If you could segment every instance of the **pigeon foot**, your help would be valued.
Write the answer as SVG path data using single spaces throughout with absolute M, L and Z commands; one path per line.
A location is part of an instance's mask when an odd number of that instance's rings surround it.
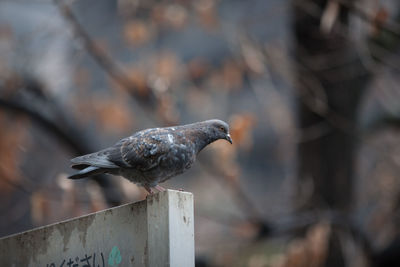
M 166 189 L 159 185 L 157 185 L 153 187 L 145 186 L 144 185 L 145 190 L 150 194 L 152 194 L 156 193 L 156 190 L 160 192 L 166 191 Z
M 158 190 L 160 192 L 166 191 L 166 189 L 159 185 L 156 185 L 154 188 Z

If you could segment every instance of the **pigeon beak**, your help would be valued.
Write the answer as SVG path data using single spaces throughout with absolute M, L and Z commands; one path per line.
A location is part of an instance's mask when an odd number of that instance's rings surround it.
M 226 135 L 226 140 L 232 144 L 232 142 L 233 144 L 232 139 L 229 133 Z

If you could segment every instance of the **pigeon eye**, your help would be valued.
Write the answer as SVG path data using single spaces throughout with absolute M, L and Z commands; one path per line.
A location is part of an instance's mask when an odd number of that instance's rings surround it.
M 222 126 L 221 125 L 220 130 L 223 132 L 225 132 L 225 128 Z

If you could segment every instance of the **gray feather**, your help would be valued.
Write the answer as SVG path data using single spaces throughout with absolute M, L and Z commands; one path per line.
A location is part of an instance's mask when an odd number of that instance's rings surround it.
M 118 168 L 118 166 L 116 165 L 108 159 L 108 152 L 104 151 L 99 151 L 101 152 L 98 152 L 82 156 L 71 159 L 72 164 L 73 163 L 72 167 L 74 168 L 81 169 L 80 165 L 94 166 L 102 168 Z
M 69 179 L 79 179 L 84 178 L 89 176 L 98 174 L 106 172 L 104 171 L 106 170 L 97 167 L 91 166 L 88 167 L 82 170 L 75 174 L 68 176 Z
M 77 157 L 71 160 L 73 168 L 81 170 L 77 174 L 69 176 L 73 180 L 100 173 L 109 173 L 115 175 L 120 175 L 147 188 L 156 186 L 157 184 L 177 175 L 182 173 L 191 167 L 195 161 L 197 154 L 207 145 L 219 139 L 225 139 L 232 143 L 229 133 L 229 127 L 227 123 L 219 120 L 210 120 L 186 125 L 162 128 L 147 129 L 136 133 L 129 137 L 122 139 L 114 145 L 110 147 L 94 153 Z

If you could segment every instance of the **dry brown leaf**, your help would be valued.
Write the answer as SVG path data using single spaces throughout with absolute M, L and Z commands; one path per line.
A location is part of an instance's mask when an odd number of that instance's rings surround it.
M 244 61 L 246 64 L 249 70 L 256 74 L 260 74 L 264 73 L 266 69 L 264 61 L 265 56 L 263 55 L 261 50 L 256 48 L 256 47 L 246 43 L 245 42 L 242 46 L 242 53 Z
M 98 124 L 102 131 L 106 131 L 113 134 L 118 133 L 123 133 L 132 129 L 135 119 L 129 106 L 129 101 L 123 97 L 125 95 L 115 94 L 112 96 L 100 96 L 82 97 L 82 96 L 75 98 L 73 105 L 74 111 L 76 114 L 76 118 L 83 123 L 94 121 Z
M 211 94 L 204 90 L 200 90 L 199 88 L 193 87 L 192 88 L 188 88 L 187 93 L 185 97 L 185 102 L 188 107 L 194 112 L 198 113 L 199 114 L 201 112 L 205 112 L 212 109 L 212 107 L 213 103 Z M 207 115 L 209 114 L 204 114 Z
M 179 80 L 182 70 L 182 65 L 178 57 L 175 53 L 169 51 L 165 51 L 158 55 L 155 67 L 155 72 L 154 74 L 161 77 L 167 81 L 169 83 L 171 83 L 177 80 Z
M 214 0 L 197 0 L 199 1 L 194 1 L 194 5 L 195 9 L 197 12 L 200 22 L 200 23 L 205 29 L 213 31 L 217 29 L 218 23 L 218 18 L 216 8 L 216 4 Z
M 302 239 L 296 239 L 292 241 L 291 241 L 288 247 L 283 264 L 281 267 L 310 267 L 309 264 L 309 260 L 307 250 L 307 246 L 306 242 Z
M 97 118 L 97 121 L 104 130 L 113 133 L 125 132 L 132 129 L 134 118 L 129 107 L 125 100 L 120 97 L 116 97 L 112 98 L 99 98 L 95 100 L 94 105 L 94 111 L 93 115 Z
M 175 107 L 174 101 L 173 100 L 169 94 L 162 94 L 159 98 L 159 103 L 157 112 L 160 117 L 161 118 L 169 125 L 176 125 L 179 120 L 179 113 Z
M 216 162 L 215 166 L 217 166 L 219 170 L 223 173 L 223 177 L 226 181 L 230 183 L 235 184 L 239 183 L 239 178 L 241 173 L 239 166 L 236 161 L 237 153 L 235 145 L 230 145 L 224 140 L 217 140 L 213 145 L 211 149 L 213 150 L 213 161 Z
M 198 82 L 203 79 L 204 79 L 207 74 L 210 67 L 205 61 L 200 58 L 196 58 L 194 59 L 193 59 L 189 62 L 187 67 L 189 76 L 194 82 Z
M 141 45 L 147 43 L 152 37 L 152 31 L 149 25 L 150 24 L 139 20 L 133 20 L 126 23 L 125 23 L 123 31 L 124 35 L 124 38 L 129 44 L 134 45 Z
M 314 267 L 322 266 L 326 259 L 327 253 L 329 246 L 329 242 L 331 230 L 330 224 L 326 222 L 320 222 L 309 229 L 307 233 L 306 238 L 308 252 L 310 256 L 310 266 L 316 266 Z
M 259 226 L 249 221 L 245 221 L 245 222 L 239 224 L 235 226 L 234 231 L 235 235 L 236 235 L 249 240 L 254 239 L 259 232 Z
M 384 7 L 380 7 L 376 12 L 374 16 L 374 18 L 372 24 L 371 23 L 372 27 L 371 34 L 374 36 L 378 34 L 379 34 L 381 28 L 387 21 L 389 17 L 389 13 L 388 10 Z
M 147 82 L 147 77 L 144 71 L 137 67 L 134 66 L 127 68 L 127 73 L 133 86 L 133 87 L 128 89 L 132 90 L 136 90 L 134 91 L 139 95 L 143 97 L 147 97 L 150 93 L 150 89 Z M 114 87 L 119 88 L 119 85 Z
M 42 225 L 45 223 L 51 212 L 50 209 L 50 205 L 48 200 L 48 196 L 45 195 L 43 191 L 39 190 L 37 191 L 32 193 L 31 198 L 31 216 L 32 220 L 35 225 Z
M 252 135 L 253 130 L 256 124 L 256 116 L 251 113 L 244 113 L 242 114 L 237 114 L 233 115 L 230 119 L 230 130 L 232 139 L 236 145 L 246 150 L 250 150 L 253 144 Z
M 151 18 L 151 22 L 152 20 L 157 26 L 160 25 L 164 25 L 165 21 L 164 12 L 165 14 L 165 6 L 160 4 L 156 5 L 151 9 L 151 15 L 150 13 Z
M 89 198 L 90 212 L 95 212 L 106 209 L 108 206 L 107 204 L 100 186 L 96 183 L 92 181 L 89 181 L 86 185 L 86 190 L 88 194 Z
M 73 180 L 67 179 L 67 175 L 65 174 L 59 174 L 56 179 L 57 186 L 61 189 L 60 197 L 61 207 L 60 207 L 65 215 L 71 215 L 72 217 L 72 212 L 74 208 L 74 206 L 79 205 L 76 200 L 74 196 L 75 196 L 74 191 L 76 191 L 76 184 Z
M 242 114 L 237 114 L 232 116 L 230 120 L 230 131 L 233 141 L 233 145 L 227 145 L 225 140 L 220 140 L 216 142 L 212 147 L 213 153 L 213 158 L 215 162 L 219 162 L 216 165 L 220 171 L 224 174 L 224 178 L 229 182 L 235 184 L 239 183 L 239 179 L 241 172 L 240 168 L 237 162 L 237 148 L 241 146 L 246 148 L 250 147 L 252 143 L 251 136 L 252 129 L 255 124 L 255 120 L 253 115 L 249 113 Z
M 4 39 L 6 40 L 13 39 L 14 35 L 11 26 L 6 24 L 0 24 L 0 40 Z
M 291 241 L 288 246 L 286 253 L 283 257 L 283 259 L 279 266 L 280 267 L 317 267 L 322 266 L 326 259 L 328 249 L 331 230 L 330 224 L 326 222 L 321 222 L 312 226 L 307 232 L 305 238 L 298 238 Z
M 187 11 L 185 7 L 181 5 L 177 4 L 170 4 L 164 9 L 164 13 L 165 21 L 169 23 L 172 27 L 176 29 L 180 29 L 184 27 L 186 25 L 187 17 Z
M 321 18 L 320 27 L 321 31 L 325 34 L 329 34 L 331 31 L 337 20 L 339 13 L 340 5 L 337 1 L 329 0 L 324 10 Z
M 226 60 L 223 66 L 222 72 L 222 76 L 223 82 L 224 87 L 230 90 L 237 90 L 241 88 L 243 84 L 243 69 L 241 65 L 236 61 L 229 59 L 227 60 Z
M 6 114 L 0 112 L 0 123 L 1 127 L 0 136 L 0 191 L 2 194 L 9 193 L 16 187 L 12 184 L 19 184 L 22 175 L 19 169 L 19 165 L 20 159 L 22 152 L 21 147 L 27 145 L 26 126 L 26 120 L 21 120 L 19 117 L 17 121 L 14 115 L 12 118 L 8 118 Z

